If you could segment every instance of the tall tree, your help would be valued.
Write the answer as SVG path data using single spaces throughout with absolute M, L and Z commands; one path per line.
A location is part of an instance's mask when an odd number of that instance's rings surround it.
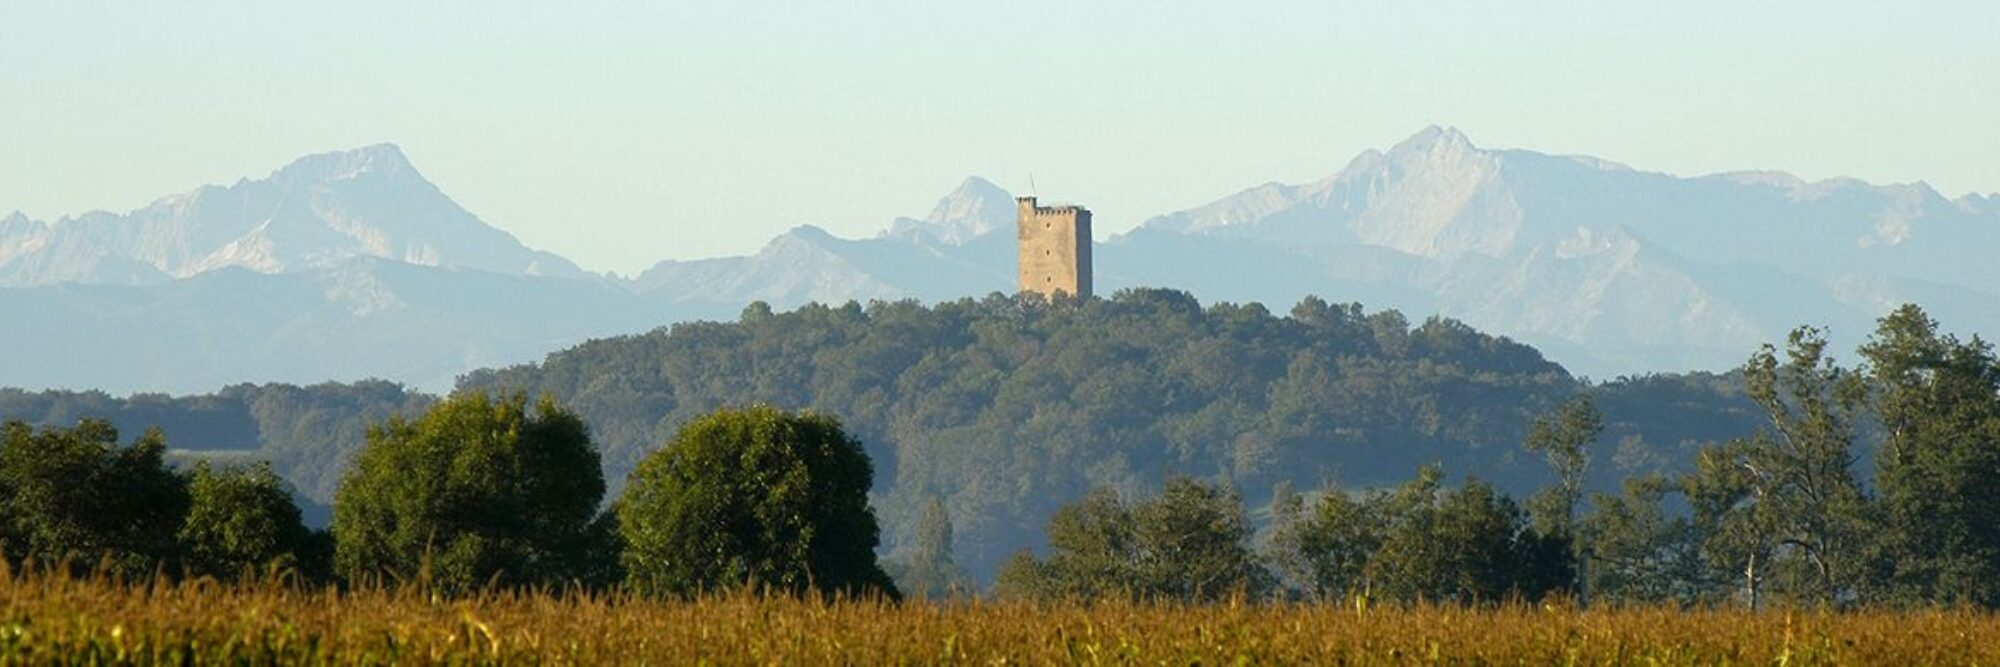
M 846 434 L 836 419 L 815 413 L 796 414 L 761 405 L 745 409 L 723 409 L 690 422 L 662 448 L 639 463 L 615 509 L 625 546 L 622 559 L 630 587 L 644 594 L 690 595 L 708 591 L 766 587 L 785 592 L 818 591 L 896 596 L 896 589 L 875 558 L 880 529 L 867 497 L 873 467 L 861 444 Z
M 1890 594 L 1898 599 L 1961 602 L 2000 607 L 2000 366 L 1990 345 L 1976 337 L 1968 342 L 1937 332 L 1937 324 L 1915 305 L 1905 305 L 1880 320 L 1877 332 L 1861 350 L 1875 389 L 1873 405 L 1886 433 L 1877 457 L 1877 483 L 1884 509 L 1883 546 Z
M 1536 515 L 1539 530 L 1552 535 L 1574 536 L 1577 513 L 1582 503 L 1584 482 L 1592 457 L 1591 448 L 1603 430 L 1602 416 L 1589 394 L 1579 394 L 1551 413 L 1538 417 L 1531 423 L 1525 446 L 1529 451 L 1543 454 L 1557 480 L 1556 486 L 1550 489 L 1550 510 Z
M 1602 416 L 1589 394 L 1581 394 L 1562 405 L 1554 413 L 1535 418 L 1524 445 L 1529 451 L 1543 453 L 1558 482 L 1532 501 L 1531 510 L 1538 532 L 1568 545 L 1575 568 L 1580 571 L 1588 561 L 1590 547 L 1577 527 L 1577 514 L 1583 499 L 1584 478 L 1591 462 L 1591 448 L 1603 430 Z M 1580 596 L 1586 591 L 1580 578 L 1571 586 Z
M 412 421 L 397 416 L 368 430 L 367 441 L 336 495 L 333 524 L 337 571 L 351 581 L 381 577 L 427 581 L 445 592 L 464 592 L 490 582 L 511 586 L 601 582 L 608 575 L 609 530 L 597 517 L 605 486 L 598 456 L 582 420 L 545 397 L 530 411 L 522 394 L 496 398 L 477 392 L 453 396 Z
M 1785 594 L 1800 599 L 1826 601 L 1849 598 L 1856 592 L 1865 568 L 1865 528 L 1871 507 L 1853 471 L 1857 422 L 1861 418 L 1866 389 L 1861 376 L 1839 367 L 1827 353 L 1823 331 L 1801 327 L 1789 336 L 1786 362 L 1779 364 L 1775 350 L 1767 344 L 1743 368 L 1747 393 L 1769 416 L 1769 430 L 1703 450 L 1694 474 L 1685 482 L 1705 539 L 1704 550 L 1714 562 L 1741 571 L 1745 603 L 1755 607 L 1763 596 L 1765 582 L 1775 579 Z

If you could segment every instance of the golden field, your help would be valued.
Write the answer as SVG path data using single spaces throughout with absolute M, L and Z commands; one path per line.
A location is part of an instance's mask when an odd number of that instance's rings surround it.
M 1001 603 L 933 604 L 722 596 L 682 603 L 581 595 L 500 592 L 467 599 L 433 599 L 409 587 L 355 592 L 304 591 L 273 583 L 236 586 L 204 581 L 128 585 L 106 580 L 0 573 L 0 663 L 11 664 L 319 664 L 1372 664 L 2000 664 L 2000 617 L 1969 611 L 1847 613 L 1629 610 L 1406 608 L 1281 604 L 1185 606 L 1114 603 L 1047 605 Z

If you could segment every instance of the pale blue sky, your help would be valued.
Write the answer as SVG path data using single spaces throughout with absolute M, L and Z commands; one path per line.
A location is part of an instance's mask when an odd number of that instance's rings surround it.
M 1643 168 L 1682 174 L 1778 168 L 1812 179 L 1846 175 L 1879 182 L 1928 181 L 1948 195 L 2000 191 L 2000 2 L 1349 2 L 1181 3 L 1145 2 L 617 3 L 411 2 L 121 2 L 0 0 L 0 208 L 48 219 L 97 207 L 123 211 L 200 184 L 260 176 L 298 155 L 394 141 L 446 192 L 489 222 L 594 269 L 632 273 L 659 259 L 749 253 L 786 228 L 811 222 L 847 236 L 872 235 L 897 215 L 918 216 L 966 175 L 979 174 L 1022 192 L 1032 171 L 1043 197 L 1080 201 L 1095 210 L 1102 235 L 1266 181 L 1306 182 L 1334 172 L 1362 149 L 1388 146 L 1430 123 L 1460 127 L 1479 145 L 1595 155 Z

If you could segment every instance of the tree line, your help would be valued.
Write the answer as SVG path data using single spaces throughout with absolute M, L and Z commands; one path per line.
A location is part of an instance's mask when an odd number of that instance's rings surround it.
M 308 530 L 286 485 L 267 466 L 170 468 L 164 460 L 165 438 L 156 428 L 122 446 L 109 422 L 87 419 L 74 428 L 30 426 L 13 420 L 0 427 L 0 551 L 12 567 L 64 568 L 116 576 L 286 577 L 309 584 L 415 585 L 450 596 L 496 587 L 618 589 L 644 595 L 688 595 L 748 588 L 768 592 L 897 596 L 894 584 L 875 560 L 880 530 L 865 497 L 872 469 L 864 450 L 829 416 L 783 412 L 767 406 L 722 410 L 692 422 L 640 464 L 618 499 L 602 510 L 605 486 L 600 458 L 580 417 L 545 398 L 530 408 L 524 396 L 465 393 L 449 398 L 415 418 L 393 417 L 367 430 L 366 445 L 339 486 L 330 530 Z
M 194 514 L 282 496 L 282 480 L 255 468 L 168 470 L 157 433 L 120 447 L 107 423 L 37 431 L 23 422 L 5 427 L 6 552 L 83 555 L 135 572 L 151 567 L 220 573 L 270 561 L 260 544 L 307 544 L 282 553 L 331 577 L 423 577 L 456 587 L 553 581 L 636 586 L 633 563 L 659 562 L 726 581 L 788 581 L 749 555 L 716 562 L 629 560 L 648 541 L 626 533 L 696 515 L 747 531 L 703 551 L 778 554 L 786 532 L 758 522 L 822 506 L 791 501 L 718 514 L 668 508 L 629 526 L 619 511 L 662 479 L 744 492 L 680 467 L 651 467 L 689 429 L 730 406 L 765 402 L 843 416 L 839 427 L 878 475 L 857 476 L 861 506 L 882 509 L 890 550 L 871 578 L 926 597 L 982 590 L 1027 597 L 1121 594 L 1199 598 L 1228 594 L 1470 601 L 1563 594 L 1610 602 L 1883 604 L 1996 601 L 1996 371 L 1989 344 L 1945 335 L 1915 306 L 1886 316 L 1853 369 L 1835 364 L 1820 332 L 1804 328 L 1727 376 L 1656 376 L 1592 385 L 1573 380 L 1526 348 L 1438 319 L 1413 328 L 1396 316 L 1308 300 L 1282 318 L 1253 305 L 1200 307 L 1178 292 L 1141 291 L 1071 304 L 968 300 L 931 308 L 895 303 L 770 313 L 753 305 L 738 323 L 704 323 L 582 346 L 537 365 L 475 375 L 445 402 L 387 396 L 364 404 L 422 403 L 421 417 L 369 419 L 347 472 L 335 478 L 333 531 L 191 531 Z M 553 461 L 579 466 L 561 500 L 519 501 L 539 491 L 517 486 Z M 499 433 L 584 434 L 581 446 L 512 453 Z M 507 404 L 518 414 L 479 437 L 439 435 Z M 147 517 L 106 523 L 125 493 L 152 493 Z M 424 503 L 385 502 L 375 511 L 359 498 L 421 492 Z M 569 532 L 523 518 L 528 505 L 561 517 Z M 660 591 L 713 588 L 675 576 L 646 585 Z M 339 550 L 343 530 L 362 532 L 376 547 Z M 373 454 L 384 442 L 430 442 L 403 455 Z M 236 524 L 289 526 L 278 502 L 259 519 Z M 609 441 L 668 429 L 640 449 Z M 1368 474 L 1327 474 L 1325 463 L 1351 464 Z M 520 389 L 557 397 L 530 409 Z M 71 515 L 38 528 L 17 517 Z M 519 521 L 489 534 L 462 527 Z M 701 466 L 750 463 L 711 457 Z M 386 481 L 357 483 L 365 469 Z M 43 461 L 45 451 L 81 452 Z
M 1585 390 L 1531 418 L 1517 450 L 1542 457 L 1552 481 L 1522 502 L 1475 476 L 1447 484 L 1443 465 L 1422 465 L 1408 481 L 1384 487 L 1321 486 L 1302 494 L 1281 480 L 1257 520 L 1228 477 L 1174 476 L 1150 496 L 1102 484 L 1048 516 L 1045 549 L 1016 551 L 997 572 L 993 595 L 1047 600 L 1113 596 L 1190 601 L 1251 597 L 1476 603 L 1565 595 L 1598 603 L 1881 605 L 2000 605 L 2000 362 L 1985 339 L 1948 336 L 1918 308 L 1907 306 L 1883 318 L 1852 368 L 1835 363 L 1822 332 L 1807 327 L 1753 354 L 1739 374 L 1765 425 L 1700 447 L 1687 471 L 1629 476 L 1615 493 L 1586 493 L 1585 478 L 1607 430 L 1595 394 Z M 17 565 L 29 559 L 136 575 L 159 572 L 226 577 L 279 569 L 313 581 L 417 581 L 455 594 L 490 585 L 574 585 L 670 596 L 748 587 L 781 590 L 955 598 L 981 589 L 958 563 L 951 511 L 937 494 L 924 506 L 910 550 L 879 564 L 880 529 L 867 495 L 875 472 L 867 450 L 832 417 L 759 405 L 696 416 L 643 458 L 608 506 L 602 460 L 583 417 L 545 396 L 530 407 L 523 393 L 459 392 L 411 418 L 395 415 L 366 428 L 366 443 L 339 484 L 330 531 L 307 530 L 284 482 L 266 466 L 170 468 L 158 428 L 121 446 L 110 422 L 84 418 L 74 428 L 0 424 L 0 552 Z M 1872 481 L 1859 475 L 1864 451 L 1873 451 Z
M 1393 489 L 1320 488 L 1308 498 L 1282 488 L 1270 505 L 1272 519 L 1260 534 L 1250 528 L 1235 493 L 1186 480 L 1171 483 L 1156 498 L 1135 502 L 1101 490 L 1059 511 L 1049 525 L 1049 555 L 1018 554 L 1002 572 L 999 591 L 1031 597 L 1126 595 L 1196 600 L 1243 594 L 1330 599 L 1471 602 L 1562 596 L 1611 604 L 1869 606 L 1951 605 L 2000 606 L 2000 362 L 1987 342 L 1946 335 L 1916 306 L 1905 306 L 1882 318 L 1853 369 L 1835 363 L 1820 329 L 1794 330 L 1782 351 L 1767 345 L 1746 363 L 1741 378 L 1768 422 L 1755 432 L 1702 446 L 1693 469 L 1678 475 L 1648 474 L 1625 479 L 1620 492 L 1583 494 L 1580 480 L 1603 432 L 1602 415 L 1587 393 L 1535 419 L 1523 447 L 1544 455 L 1555 481 L 1521 505 L 1474 477 L 1451 489 L 1434 465 Z M 1859 453 L 1867 439 L 1876 439 L 1873 482 L 1864 481 Z
M 1060 305 L 999 295 L 927 305 L 905 302 L 807 306 L 784 313 L 753 303 L 733 322 L 696 322 L 578 345 L 536 364 L 475 372 L 460 380 L 458 392 L 549 394 L 588 424 L 614 498 L 639 461 L 692 420 L 722 407 L 761 404 L 840 416 L 845 429 L 864 444 L 877 471 L 871 492 L 889 554 L 899 561 L 915 559 L 934 503 L 951 515 L 960 569 L 984 588 L 1016 550 L 1048 547 L 1043 523 L 1062 505 L 1104 486 L 1129 496 L 1150 492 L 1177 475 L 1225 482 L 1261 513 L 1280 484 L 1309 489 L 1331 479 L 1351 488 L 1393 486 L 1432 462 L 1455 474 L 1474 469 L 1497 489 L 1523 497 L 1548 481 L 1541 458 L 1518 447 L 1533 417 L 1588 388 L 1604 411 L 1604 450 L 1584 473 L 1585 490 L 1614 490 L 1624 476 L 1689 470 L 1700 443 L 1752 431 L 1761 420 L 1736 375 L 1659 375 L 1591 383 L 1570 376 L 1531 348 L 1442 317 L 1412 322 L 1399 313 L 1309 298 L 1276 313 L 1258 304 L 1201 304 L 1183 291 L 1142 289 Z M 80 416 L 104 417 L 129 434 L 160 424 L 174 439 L 173 461 L 232 449 L 236 458 L 264 459 L 299 491 L 310 525 L 325 525 L 343 475 L 365 443 L 365 430 L 395 414 L 418 414 L 440 399 L 372 380 L 350 384 L 230 386 L 214 394 L 182 397 L 0 389 L 0 418 L 72 426 Z

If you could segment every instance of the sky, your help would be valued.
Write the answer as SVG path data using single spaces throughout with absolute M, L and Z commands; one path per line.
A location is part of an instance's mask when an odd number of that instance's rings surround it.
M 1927 181 L 1949 197 L 2000 190 L 2000 2 L 1858 2 L 1854 1 L 1220 2 L 642 2 L 129 2 L 0 0 L 0 209 L 49 220 L 98 208 L 122 212 L 200 185 L 260 177 L 299 156 L 392 141 L 445 193 L 489 223 L 594 270 L 632 274 L 660 260 L 746 254 L 801 223 L 853 237 L 876 235 L 897 216 L 919 217 L 969 174 L 1017 191 L 1090 206 L 1101 237 L 1268 181 L 1305 182 L 1331 175 L 1366 148 L 1385 148 L 1430 124 L 1458 127 L 1480 146 L 1595 155 L 1639 168 L 1685 175 L 1752 169 L 1785 170 L 1809 179 L 1848 176 L 1879 183 Z

